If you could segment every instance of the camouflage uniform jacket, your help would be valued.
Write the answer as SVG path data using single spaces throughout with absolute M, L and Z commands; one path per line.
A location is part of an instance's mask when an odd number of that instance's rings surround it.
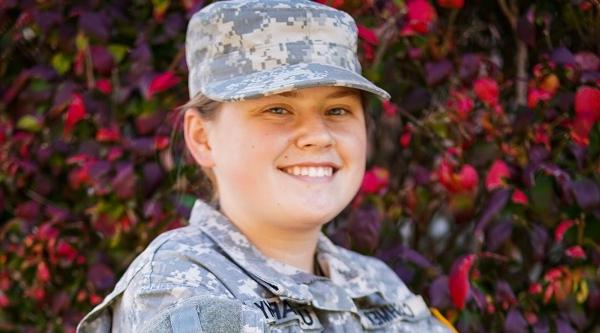
M 77 329 L 78 333 L 99 332 L 244 332 L 449 332 L 448 328 L 432 317 L 422 298 L 411 293 L 400 279 L 383 262 L 336 246 L 321 233 L 315 257 L 324 276 L 316 276 L 263 256 L 226 217 L 199 199 L 194 206 L 188 226 L 172 230 L 159 235 L 132 263 L 109 295 L 80 322 Z

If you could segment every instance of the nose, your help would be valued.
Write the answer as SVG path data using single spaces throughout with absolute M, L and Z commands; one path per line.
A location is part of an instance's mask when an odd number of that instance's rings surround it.
M 296 137 L 296 145 L 301 149 L 325 148 L 334 146 L 335 142 L 335 138 L 332 134 L 331 130 L 327 125 L 326 120 L 319 116 L 313 116 L 303 120 L 302 120 L 298 126 L 298 134 Z

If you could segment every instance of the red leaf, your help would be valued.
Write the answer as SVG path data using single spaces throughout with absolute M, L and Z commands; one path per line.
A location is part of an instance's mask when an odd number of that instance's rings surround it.
M 455 261 L 449 275 L 448 283 L 451 299 L 454 305 L 460 310 L 464 309 L 466 298 L 470 289 L 469 273 L 476 257 L 473 253 L 462 257 Z
M 502 187 L 506 187 L 506 183 L 504 179 L 510 177 L 510 172 L 505 162 L 501 160 L 496 160 L 491 166 L 486 178 L 486 187 L 490 192 L 494 189 Z
M 162 150 L 166 148 L 169 144 L 169 137 L 163 135 L 159 135 L 159 136 L 154 137 L 154 145 L 156 150 Z
M 464 0 L 437 0 L 437 2 L 440 7 L 449 8 L 454 8 L 459 9 L 463 7 L 464 5 Z
M 499 92 L 499 88 L 497 82 L 489 78 L 480 78 L 475 81 L 474 86 L 474 90 L 476 95 L 486 104 L 493 107 L 497 105 L 498 101 Z
M 410 144 L 412 137 L 412 133 L 410 129 L 407 129 L 401 134 L 400 139 L 400 143 L 403 148 L 407 148 Z
M 551 94 L 543 89 L 538 88 L 534 88 L 529 90 L 528 95 L 528 106 L 530 109 L 534 109 L 538 104 L 540 102 L 544 102 L 550 100 L 552 96 Z
M 438 178 L 441 185 L 445 187 L 448 192 L 455 193 L 469 192 L 476 189 L 479 183 L 479 178 L 476 169 L 472 166 L 468 164 L 463 165 L 458 173 L 454 172 L 454 167 L 449 160 L 445 159 L 440 164 L 437 171 Z
M 377 45 L 379 44 L 379 40 L 377 36 L 372 29 L 368 28 L 367 27 L 362 25 L 357 25 L 358 31 L 358 37 L 373 45 Z
M 6 295 L 2 292 L 0 290 L 0 308 L 5 308 L 9 306 L 10 305 L 10 301 Z
M 517 203 L 515 204 L 527 205 L 528 203 L 528 199 L 525 193 L 522 191 L 516 188 L 512 194 L 512 202 Z
M 554 233 L 555 239 L 555 241 L 560 242 L 564 238 L 564 234 L 576 223 L 572 220 L 565 220 L 561 222 L 560 222 L 558 226 L 556 228 Z
M 72 95 L 72 98 L 67 111 L 65 122 L 65 132 L 71 132 L 74 126 L 86 116 L 86 110 L 85 105 L 83 99 L 81 95 L 76 93 Z
M 36 277 L 39 282 L 44 283 L 48 282 L 50 279 L 50 273 L 47 265 L 44 261 L 40 261 L 37 266 L 37 268 Z
M 172 72 L 168 71 L 154 77 L 149 86 L 147 94 L 147 98 L 151 98 L 154 95 L 158 93 L 166 90 L 178 84 L 182 80 Z
M 569 257 L 576 259 L 586 259 L 586 254 L 582 247 L 578 245 L 567 248 L 564 253 Z
M 451 91 L 451 99 L 448 100 L 447 107 L 455 111 L 459 119 L 463 120 L 467 119 L 473 108 L 474 104 L 473 100 L 468 95 L 463 92 L 457 91 Z
M 593 122 L 600 120 L 600 89 L 585 86 L 578 89 L 575 96 L 574 106 L 577 117 L 581 119 L 586 119 Z
M 97 131 L 96 136 L 96 140 L 100 142 L 117 142 L 121 140 L 121 136 L 119 132 L 116 128 L 102 128 Z
M 100 79 L 96 81 L 96 88 L 103 93 L 107 95 L 111 93 L 112 91 L 112 85 L 109 79 Z
M 437 15 L 434 7 L 426 0 L 409 0 L 406 5 L 407 11 L 405 19 L 406 25 L 402 28 L 400 32 L 402 36 L 408 36 L 418 34 L 423 34 L 427 32 L 437 18 Z
M 589 144 L 589 135 L 594 124 L 594 121 L 588 117 L 583 116 L 581 117 L 576 117 L 568 126 L 570 129 L 570 135 L 573 141 L 580 146 L 585 147 Z
M 65 259 L 70 262 L 73 262 L 77 256 L 77 251 L 69 244 L 61 240 L 60 240 L 57 246 L 56 251 L 58 256 Z
M 459 188 L 463 191 L 470 191 L 474 190 L 477 186 L 479 182 L 478 174 L 474 167 L 468 164 L 462 165 L 462 167 L 458 176 L 458 180 Z
M 382 105 L 383 105 L 384 113 L 386 116 L 390 117 L 390 118 L 395 116 L 398 111 L 398 106 L 393 103 L 390 101 L 384 101 Z
M 379 167 L 374 167 L 367 171 L 364 176 L 363 181 L 361 188 L 362 192 L 370 194 L 376 194 L 386 190 L 389 182 L 389 170 Z

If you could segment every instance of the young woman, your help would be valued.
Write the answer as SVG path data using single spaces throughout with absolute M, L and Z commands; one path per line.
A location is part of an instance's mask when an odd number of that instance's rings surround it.
M 358 191 L 365 170 L 367 141 L 363 94 L 372 93 L 385 100 L 389 95 L 360 75 L 361 70 L 356 56 L 357 38 L 355 22 L 348 14 L 310 1 L 219 1 L 194 14 L 188 28 L 186 46 L 191 101 L 185 106 L 184 133 L 187 148 L 213 185 L 214 196 L 211 204 L 198 200 L 193 208 L 189 225 L 160 235 L 134 261 L 109 295 L 78 325 L 78 332 L 360 332 L 447 332 L 451 331 L 432 317 L 422 298 L 411 293 L 398 277 L 383 262 L 336 246 L 321 232 L 321 228 L 347 206 Z

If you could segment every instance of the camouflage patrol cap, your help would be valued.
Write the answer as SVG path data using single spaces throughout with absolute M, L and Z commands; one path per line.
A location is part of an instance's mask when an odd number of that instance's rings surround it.
M 186 40 L 186 58 L 189 71 L 189 92 L 191 98 L 200 92 L 213 100 L 222 101 L 236 101 L 275 94 L 302 88 L 321 86 L 343 86 L 360 89 L 374 94 L 385 101 L 391 96 L 361 75 L 361 66 L 357 58 L 357 29 L 355 21 L 349 14 L 321 4 L 305 0 L 232 0 L 212 3 L 193 15 L 188 26 Z

